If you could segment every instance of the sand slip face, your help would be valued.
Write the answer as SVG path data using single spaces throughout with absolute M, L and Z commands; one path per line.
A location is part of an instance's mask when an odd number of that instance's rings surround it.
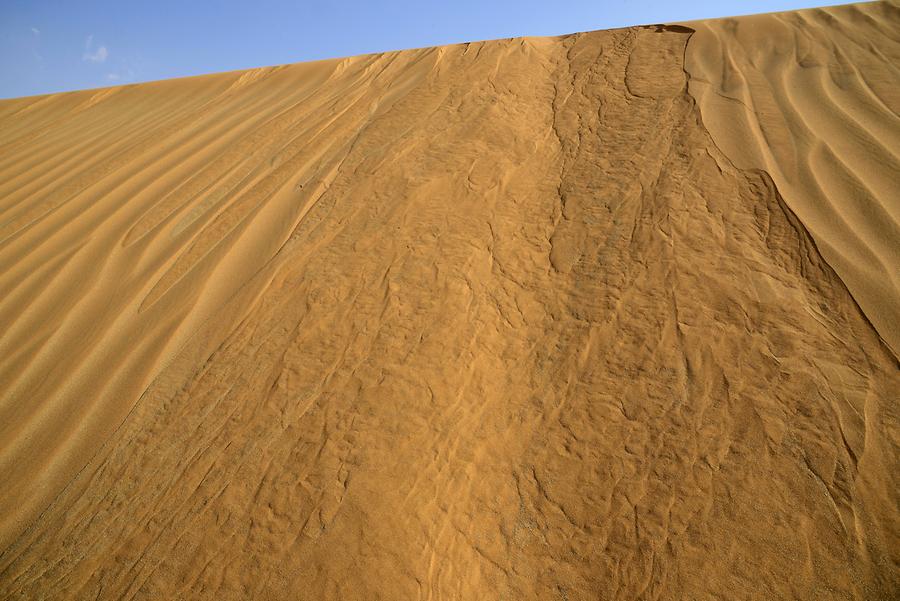
M 691 36 L 683 27 L 648 27 L 554 38 L 502 40 L 0 103 L 4 178 L 3 223 L 12 224 L 0 248 L 5 289 L 3 355 L 2 479 L 15 493 L 3 497 L 4 538 L 0 553 L 0 598 L 419 599 L 888 599 L 898 588 L 898 364 L 765 171 L 738 168 L 706 131 L 704 107 L 691 96 L 684 60 Z
M 693 23 L 696 32 L 689 43 L 686 61 L 691 93 L 697 100 L 704 121 L 718 147 L 739 167 L 764 169 L 774 180 L 787 203 L 810 231 L 825 259 L 833 267 L 896 356 L 900 350 L 900 122 L 900 7 L 890 1 Z

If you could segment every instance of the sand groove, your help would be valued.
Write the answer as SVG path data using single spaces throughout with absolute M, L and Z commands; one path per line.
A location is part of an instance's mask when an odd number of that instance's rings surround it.
M 93 102 L 95 91 L 0 103 L 2 176 L 18 178 L 0 203 L 10 229 L 0 249 L 0 481 L 15 484 L 0 500 L 0 598 L 421 599 L 889 599 L 898 589 L 898 363 L 818 249 L 825 245 L 773 173 L 744 165 L 706 129 L 712 111 L 748 124 L 757 100 L 740 81 L 744 70 L 727 71 L 728 110 L 697 93 L 689 28 L 655 26 L 541 39 L 500 40 L 124 87 Z M 866 161 L 894 161 L 898 146 L 878 128 L 885 104 L 851 102 L 851 93 L 821 119 L 860 125 L 852 141 L 872 152 L 835 166 L 762 117 L 753 130 L 781 161 L 825 179 L 824 169 L 876 197 L 890 191 L 890 179 L 869 173 Z M 52 148 L 123 148 L 137 146 L 114 159 L 54 162 Z M 883 57 L 897 51 L 879 9 L 861 7 L 884 35 L 874 40 Z M 52 194 L 47 169 L 66 174 L 65 195 Z M 741 57 L 713 23 L 709 25 L 734 65 Z M 138 118 L 126 135 L 96 124 Z M 185 109 L 140 117 L 162 99 Z M 834 52 L 805 60 L 839 64 Z M 871 253 L 896 251 L 885 238 Z M 853 236 L 874 243 L 854 222 Z

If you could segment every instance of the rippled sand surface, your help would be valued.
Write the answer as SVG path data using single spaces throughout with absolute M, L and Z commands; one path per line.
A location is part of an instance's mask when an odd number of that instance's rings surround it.
M 646 599 L 891 599 L 900 592 L 900 365 L 900 172 L 900 8 L 886 2 L 782 14 L 445 46 L 0 102 L 0 599 Z

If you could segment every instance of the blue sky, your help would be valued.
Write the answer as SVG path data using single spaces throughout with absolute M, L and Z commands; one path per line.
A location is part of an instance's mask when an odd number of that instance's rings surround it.
M 120 84 L 391 50 L 524 35 L 551 35 L 623 26 L 783 10 L 829 4 L 826 0 L 815 2 L 797 0 L 639 1 L 615 0 L 517 0 L 379 1 L 375 0 L 315 1 L 259 0 L 203 2 L 189 0 L 145 2 L 131 1 L 0 0 L 0 98 L 5 98 Z

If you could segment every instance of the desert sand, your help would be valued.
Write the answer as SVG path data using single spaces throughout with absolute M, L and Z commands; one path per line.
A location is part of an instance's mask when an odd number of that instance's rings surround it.
M 418 49 L 0 102 L 0 599 L 622 599 L 894 599 L 900 594 L 900 271 L 900 7 L 883 2 L 772 15 Z

